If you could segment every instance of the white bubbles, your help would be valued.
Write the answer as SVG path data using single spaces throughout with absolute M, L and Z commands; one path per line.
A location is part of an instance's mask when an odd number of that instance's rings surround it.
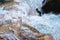
M 51 14 L 46 14 L 40 17 L 38 16 L 32 16 L 28 19 L 32 20 L 28 23 L 37 29 L 39 31 L 46 34 L 52 34 L 55 40 L 59 40 L 60 38 L 60 31 L 59 33 L 60 29 L 60 23 L 59 19 L 60 21 L 60 16 Z
M 7 20 L 11 19 L 12 20 L 14 16 L 17 20 L 18 17 L 22 17 L 22 21 L 27 23 L 35 27 L 38 31 L 48 34 L 49 33 L 53 35 L 55 39 L 55 40 L 59 40 L 60 34 L 60 16 L 58 14 L 57 16 L 52 14 L 45 14 L 41 17 L 37 15 L 34 14 L 37 13 L 33 11 L 37 8 L 41 8 L 42 6 L 42 1 L 44 0 L 16 0 L 16 2 L 22 2 L 16 5 L 14 3 L 13 7 L 13 10 L 3 10 L 3 7 L 0 7 L 0 14 L 5 14 L 5 16 L 2 20 L 1 18 L 0 21 L 3 20 Z M 16 10 L 14 7 L 15 7 L 19 10 Z M 24 1 L 25 1 L 25 2 L 24 3 Z M 35 9 L 34 10 L 34 8 L 35 8 Z M 29 16 L 30 15 L 32 16 Z M 15 37 L 15 36 L 14 35 L 14 37 Z M 11 36 L 11 38 L 12 38 L 12 37 Z

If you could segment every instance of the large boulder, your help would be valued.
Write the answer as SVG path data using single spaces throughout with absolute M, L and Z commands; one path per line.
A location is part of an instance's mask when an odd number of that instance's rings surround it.
M 51 12 L 55 14 L 60 14 L 60 0 L 45 0 L 43 3 L 42 10 L 44 13 L 48 13 Z

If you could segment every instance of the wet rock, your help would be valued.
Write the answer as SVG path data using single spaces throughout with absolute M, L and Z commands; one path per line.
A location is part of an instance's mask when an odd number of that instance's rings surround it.
M 37 14 L 38 12 L 40 17 L 41 16 L 41 12 L 37 9 L 39 8 L 36 8 Z
M 14 0 L 0 0 L 0 2 L 1 4 L 7 2 L 12 2 Z
M 4 3 L 4 0 L 0 0 L 0 3 Z
M 42 10 L 43 12 L 49 14 L 47 13 L 53 12 L 51 13 L 58 15 L 56 14 L 60 14 L 60 1 L 58 0 L 43 0 L 46 2 L 42 3 L 45 5 L 42 6 Z
M 39 39 L 41 40 L 54 40 L 52 35 L 48 34 L 46 34 Z

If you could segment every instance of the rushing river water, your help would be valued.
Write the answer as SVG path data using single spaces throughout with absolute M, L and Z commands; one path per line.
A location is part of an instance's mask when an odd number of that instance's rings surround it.
M 5 6 L 1 7 L 0 8 L 0 15 L 5 14 L 7 15 L 5 17 L 0 19 L 0 21 L 11 20 L 9 19 L 16 21 L 11 17 L 16 17 L 17 20 L 18 17 L 22 17 L 22 21 L 23 23 L 27 23 L 32 26 L 33 26 L 40 32 L 47 34 L 52 34 L 54 38 L 54 40 L 60 40 L 60 15 L 48 14 L 44 14 L 44 15 L 40 17 L 40 15 L 39 17 L 37 12 L 37 15 L 35 9 L 37 8 L 41 8 L 42 4 L 42 1 L 44 0 L 36 0 L 38 1 L 34 0 L 15 0 L 20 4 L 15 4 L 11 6 L 9 10 L 8 7 L 9 9 L 9 6 L 7 6 L 8 8 L 7 8 L 4 10 L 3 11 L 4 7 Z M 13 8 L 12 10 L 11 8 L 12 6 Z M 18 37 L 17 40 L 19 40 Z M 14 9 L 14 7 L 15 7 L 15 8 Z M 28 13 L 29 13 L 29 14 L 28 15 Z M 9 16 L 9 17 L 8 18 L 8 16 Z

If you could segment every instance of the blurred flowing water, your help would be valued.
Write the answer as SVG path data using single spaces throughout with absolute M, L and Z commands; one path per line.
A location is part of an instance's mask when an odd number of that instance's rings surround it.
M 17 19 L 18 17 L 22 17 L 22 21 L 23 23 L 27 23 L 37 29 L 38 31 L 46 34 L 52 34 L 54 38 L 54 40 L 60 40 L 60 15 L 54 15 L 54 14 L 45 14 L 43 16 L 40 17 L 40 16 L 36 15 L 36 12 L 35 11 L 36 8 L 39 8 L 40 9 L 42 5 L 42 2 L 43 0 L 15 0 L 20 3 L 18 4 L 14 4 L 13 7 L 16 7 L 17 9 L 14 9 L 14 10 L 12 9 L 11 10 L 3 10 L 4 7 L 0 7 L 0 16 L 1 14 L 7 14 L 8 13 L 8 16 L 5 17 L 5 18 L 0 19 L 1 22 L 3 20 L 4 21 L 4 20 L 9 20 L 9 19 L 14 20 L 12 17 L 16 17 Z M 11 16 L 11 15 L 13 15 Z M 8 16 L 10 16 L 8 17 Z M 18 40 L 20 40 L 18 39 Z M 38 14 L 38 13 L 37 14 Z

